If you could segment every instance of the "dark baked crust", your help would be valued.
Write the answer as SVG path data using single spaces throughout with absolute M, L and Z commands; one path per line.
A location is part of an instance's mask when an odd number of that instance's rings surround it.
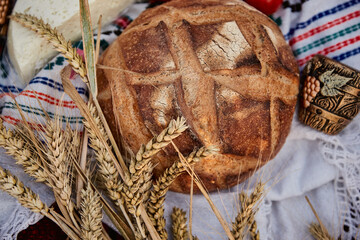
M 195 170 L 209 190 L 223 189 L 234 185 L 243 180 L 253 171 L 275 156 L 285 141 L 289 131 L 298 93 L 298 68 L 291 51 L 276 24 L 264 15 L 241 1 L 207 1 L 173 0 L 156 8 L 147 10 L 138 17 L 105 52 L 101 59 L 101 63 L 114 69 L 104 69 L 99 72 L 99 99 L 112 128 L 121 136 L 126 147 L 136 152 L 142 143 L 145 143 L 167 126 L 170 120 L 184 115 L 190 128 L 175 141 L 184 155 L 190 153 L 194 147 L 215 145 L 220 149 L 219 153 L 201 161 L 195 165 Z M 178 158 L 173 147 L 168 147 L 153 160 L 157 164 L 154 174 L 156 178 Z M 184 173 L 170 188 L 175 191 L 188 192 L 191 179 Z M 112 103 L 108 96 L 111 88 Z

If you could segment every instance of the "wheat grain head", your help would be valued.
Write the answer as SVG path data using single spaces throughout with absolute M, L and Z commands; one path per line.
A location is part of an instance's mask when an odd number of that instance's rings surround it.
M 41 201 L 38 195 L 33 192 L 30 188 L 25 187 L 23 183 L 15 176 L 14 176 L 8 171 L 0 167 L 0 189 L 6 192 L 17 199 L 21 205 L 29 209 L 34 212 L 40 213 L 46 216 L 49 210 L 46 204 Z
M 102 228 L 102 208 L 100 200 L 98 193 L 94 191 L 88 182 L 85 190 L 84 188 L 81 193 L 81 199 L 82 197 L 80 213 L 82 222 L 81 226 L 83 235 L 83 239 L 87 240 L 91 240 L 95 239 L 98 240 L 103 239 L 101 234 Z
M 23 139 L 23 135 L 6 129 L 3 124 L 3 121 L 0 117 L 0 147 L 6 148 L 6 153 L 11 156 L 15 159 L 17 164 L 24 166 L 24 171 L 31 176 L 34 177 L 37 182 L 44 182 L 48 184 L 47 180 L 48 176 L 47 172 L 43 169 L 41 161 L 39 157 L 33 149 L 31 143 L 27 142 L 28 139 L 24 138 Z
M 73 48 L 70 41 L 66 41 L 62 34 L 58 33 L 56 29 L 53 29 L 50 25 L 45 23 L 42 19 L 39 19 L 34 16 L 27 14 L 19 13 L 15 13 L 9 17 L 13 20 L 17 22 L 27 28 L 33 31 L 39 35 L 44 38 L 56 48 L 56 50 L 63 54 L 76 73 L 78 73 L 84 82 L 88 83 L 88 80 L 86 74 L 87 73 L 85 65 L 80 55 L 76 52 L 76 48 Z

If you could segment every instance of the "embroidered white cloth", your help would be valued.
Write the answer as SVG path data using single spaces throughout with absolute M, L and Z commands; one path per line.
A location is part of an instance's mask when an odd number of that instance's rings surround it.
M 267 164 L 252 179 L 270 180 L 267 183 L 268 190 L 265 198 L 261 205 L 256 218 L 261 239 L 311 239 L 308 229 L 309 224 L 316 220 L 304 197 L 308 196 L 331 235 L 336 238 L 341 235 L 343 239 L 354 239 L 359 232 L 360 216 L 360 119 L 358 115 L 347 128 L 337 136 L 328 136 L 301 124 L 295 115 L 290 134 L 284 146 L 276 158 Z M 358 69 L 360 60 L 360 0 L 292 0 L 284 2 L 283 6 L 272 17 L 279 25 L 286 39 L 291 46 L 301 68 L 314 54 L 319 53 Z M 27 86 L 21 86 L 13 72 L 6 64 L 6 58 L 3 62 L 1 85 L 3 93 L 0 99 L 1 117 L 9 123 L 15 123 L 19 117 L 9 93 L 16 95 L 22 109 L 31 116 L 41 119 L 35 94 L 51 116 L 55 113 L 59 113 L 74 124 L 81 120 L 79 113 L 70 99 L 63 95 L 63 90 L 60 83 L 59 72 L 65 65 L 64 59 L 58 55 Z M 38 221 L 42 217 L 21 207 L 12 197 L 0 192 L 0 239 L 15 239 L 19 231 Z M 227 239 L 225 234 L 205 199 L 201 196 L 195 196 L 193 206 L 193 234 L 202 239 Z M 212 199 L 230 226 L 236 215 L 238 207 L 237 193 L 251 184 L 244 183 L 229 190 L 210 194 Z M 49 204 L 53 202 L 52 194 L 44 185 L 33 183 L 12 160 L 0 151 L 0 165 L 15 174 L 36 192 L 40 194 L 42 200 Z M 127 20 L 135 18 L 147 5 L 135 4 L 125 13 L 129 18 L 119 18 L 114 24 L 103 31 L 101 44 L 104 49 L 121 31 Z M 189 210 L 189 195 L 169 192 L 165 205 L 168 227 L 170 223 L 169 217 L 173 206 Z M 75 78 L 74 83 L 84 98 L 86 98 L 86 88 L 79 79 Z

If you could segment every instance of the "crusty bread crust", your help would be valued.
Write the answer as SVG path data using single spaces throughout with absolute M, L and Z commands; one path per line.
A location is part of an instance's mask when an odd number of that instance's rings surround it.
M 264 15 L 241 1 L 175 0 L 154 8 L 144 11 L 120 36 L 107 50 L 101 58 L 101 64 L 110 67 L 106 69 L 99 69 L 99 99 L 114 132 L 120 135 L 126 148 L 136 152 L 142 143 L 145 143 L 167 126 L 170 120 L 184 115 L 190 128 L 174 142 L 184 155 L 190 153 L 194 147 L 216 145 L 220 152 L 203 160 L 195 165 L 196 172 L 210 191 L 230 187 L 247 178 L 249 174 L 276 155 L 284 143 L 289 131 L 299 89 L 298 67 L 290 49 L 275 23 Z M 154 176 L 158 176 L 177 159 L 177 152 L 170 146 L 154 158 L 155 167 Z M 189 192 L 190 177 L 184 173 L 176 181 L 170 189 L 180 192 Z

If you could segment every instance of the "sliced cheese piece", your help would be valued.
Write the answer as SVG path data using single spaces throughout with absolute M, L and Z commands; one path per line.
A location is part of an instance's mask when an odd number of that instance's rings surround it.
M 49 43 L 28 29 L 11 20 L 9 27 L 7 45 L 10 59 L 14 67 L 24 84 L 27 84 L 35 75 L 38 71 L 42 69 L 49 60 L 54 57 L 57 53 Z M 79 10 L 79 1 L 75 0 L 17 0 L 13 12 L 30 14 L 42 19 L 63 34 L 67 40 L 75 41 L 81 39 L 81 32 Z M 132 0 L 89 0 L 90 12 L 93 26 L 96 26 L 100 15 L 102 15 L 102 23 L 105 24 L 111 21 L 122 11 L 134 1 Z

